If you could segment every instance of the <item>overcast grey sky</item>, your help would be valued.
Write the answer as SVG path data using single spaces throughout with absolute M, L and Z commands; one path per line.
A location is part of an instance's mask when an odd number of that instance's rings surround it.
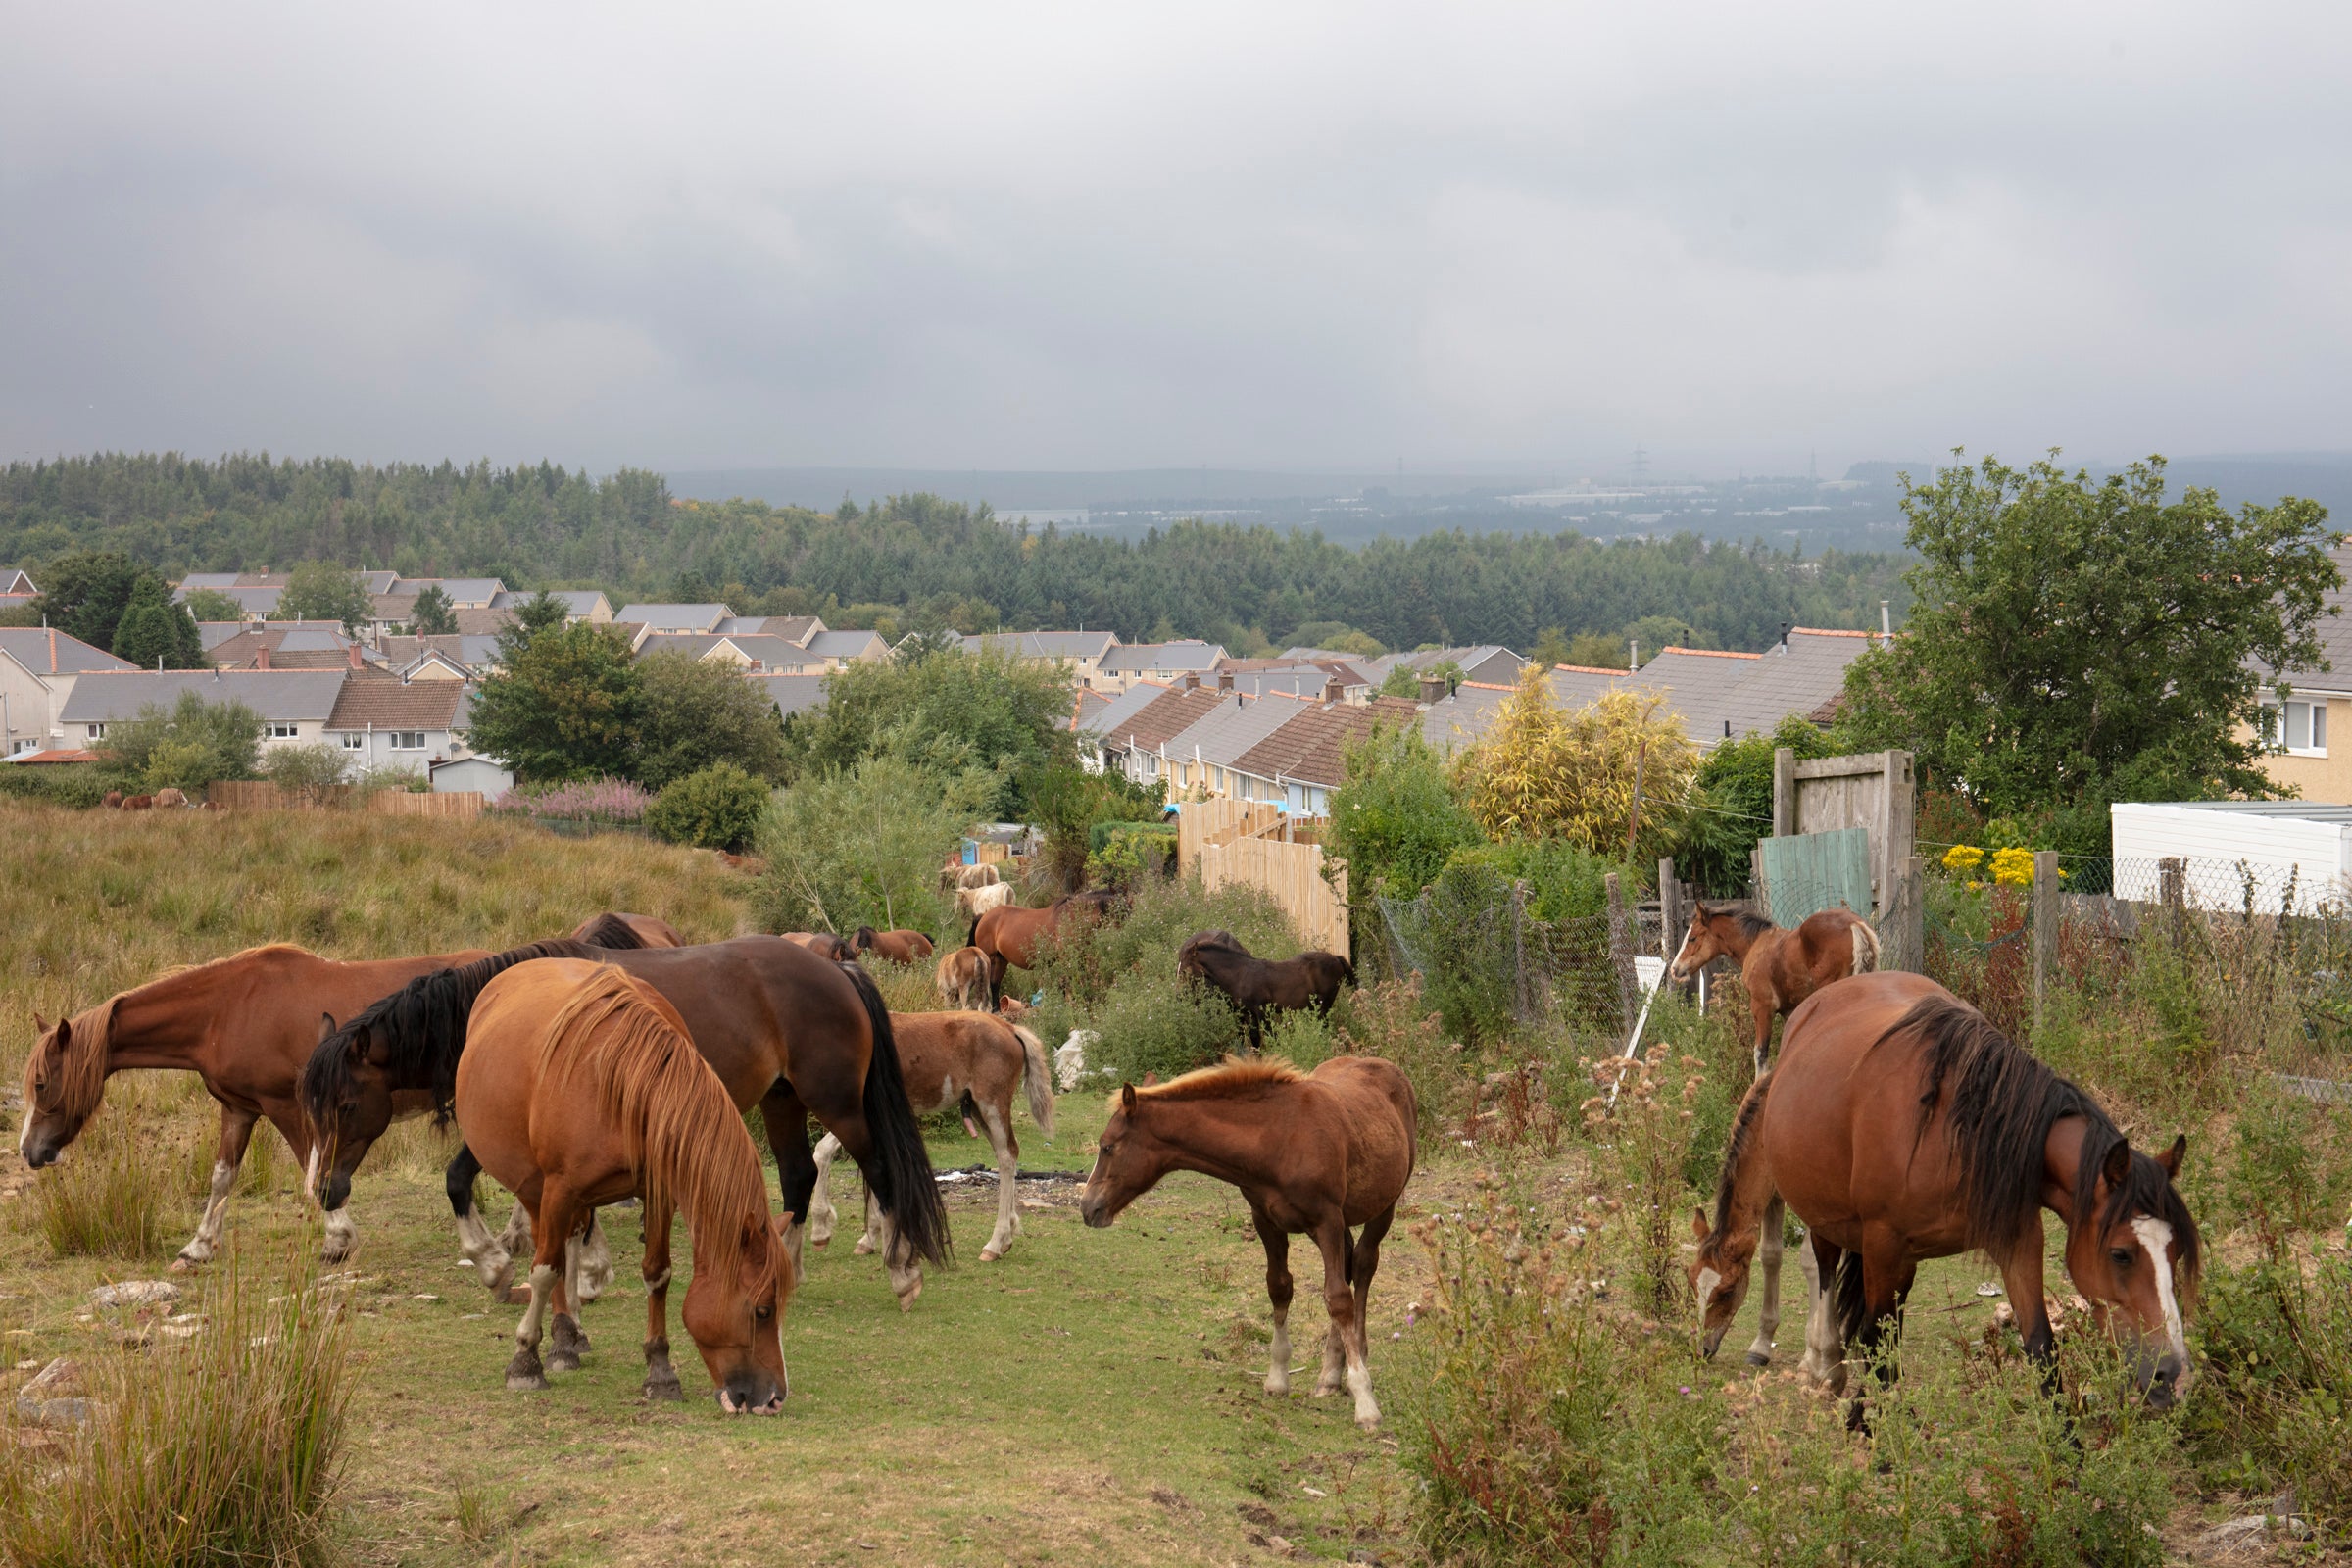
M 12 5 L 0 69 L 0 457 L 115 447 L 694 467 L 794 463 L 1080 468 L 1168 465 L 1436 466 L 1499 459 L 1605 466 L 1642 440 L 1665 468 L 1924 457 L 1959 444 L 2022 456 L 2352 448 L 2352 8 L 2342 5 L 1368 5 L 654 7 L 104 5 Z

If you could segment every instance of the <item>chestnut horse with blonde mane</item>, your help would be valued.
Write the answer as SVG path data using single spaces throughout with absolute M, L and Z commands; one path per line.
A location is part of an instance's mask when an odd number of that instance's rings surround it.
M 1735 1120 L 1711 1226 L 1702 1211 L 1692 1224 L 1700 1246 L 1690 1275 L 1703 1314 L 1703 1348 L 1711 1356 L 1738 1310 L 1760 1244 L 1766 1278 L 1764 1355 L 1775 1321 L 1782 1203 L 1806 1224 L 1811 1304 L 1804 1370 L 1842 1391 L 1847 1344 L 1870 1349 L 1896 1327 L 1921 1261 L 1983 1250 L 2000 1271 L 2028 1354 L 2047 1365 L 2054 1342 L 2044 1303 L 2043 1208 L 2053 1210 L 2067 1229 L 2066 1268 L 2099 1323 L 2124 1345 L 2148 1403 L 2162 1409 L 2180 1396 L 2188 1366 L 2175 1281 L 2193 1289 L 2200 1269 L 2199 1230 L 2174 1185 L 2186 1140 L 2157 1157 L 2135 1151 L 2089 1096 L 2003 1037 L 1979 1013 L 1925 977 L 1888 971 L 1826 987 L 1794 1011 L 1776 1066 L 1751 1088 Z M 1863 1420 L 1859 1396 L 1849 1419 Z
M 1000 1016 L 970 1011 L 891 1014 L 909 1102 L 915 1114 L 927 1114 L 961 1105 L 968 1131 L 975 1116 L 984 1125 L 998 1163 L 998 1215 L 994 1232 L 979 1255 L 984 1263 L 1004 1256 L 1020 1228 L 1016 1201 L 1019 1146 L 1012 1125 L 1013 1100 L 1024 1085 L 1031 1115 L 1046 1138 L 1054 1136 L 1054 1101 L 1052 1077 L 1043 1041 L 1031 1031 Z M 840 1140 L 829 1132 L 814 1149 L 816 1175 L 808 1216 L 808 1242 L 824 1246 L 835 1230 L 836 1212 L 828 1192 L 829 1167 L 841 1148 Z M 877 1248 L 876 1210 L 869 1192 L 866 1230 L 853 1250 L 867 1255 Z
M 1833 980 L 1876 971 L 1881 954 L 1879 938 L 1868 922 L 1844 907 L 1818 911 L 1792 930 L 1777 926 L 1745 906 L 1698 902 L 1670 972 L 1677 982 L 1688 982 L 1720 956 L 1739 963 L 1754 1023 L 1754 1070 L 1761 1075 L 1770 1054 L 1773 1023 Z
M 1358 1425 L 1370 1429 L 1380 1420 L 1368 1370 L 1366 1312 L 1381 1243 L 1415 1165 L 1418 1109 L 1410 1083 L 1396 1065 L 1378 1058 L 1335 1055 L 1305 1075 L 1281 1058 L 1234 1058 L 1152 1087 L 1122 1086 L 1081 1199 L 1082 1217 L 1090 1228 L 1107 1227 L 1124 1207 L 1173 1169 L 1198 1171 L 1240 1188 L 1265 1251 L 1274 1328 L 1266 1393 L 1280 1397 L 1289 1392 L 1287 1316 L 1294 1289 L 1287 1256 L 1292 1234 L 1310 1235 L 1322 1256 L 1329 1328 L 1317 1396 L 1339 1393 L 1344 1373 Z
M 492 979 L 473 1004 L 468 1049 L 457 1068 L 455 1113 L 469 1149 L 532 1211 L 536 1243 L 528 1301 L 505 1380 L 511 1390 L 545 1389 L 547 1370 L 575 1371 L 586 1349 L 558 1264 L 568 1240 L 596 1207 L 638 1196 L 645 1200 L 646 1397 L 682 1398 L 666 1337 L 672 1214 L 683 1211 L 693 1245 L 694 1265 L 682 1318 L 727 1413 L 775 1414 L 789 1392 L 779 1327 L 795 1280 L 782 1236 L 770 1216 L 760 1163 L 732 1098 L 689 1039 L 680 1016 L 658 992 L 616 968 L 588 959 L 547 958 L 519 963 Z M 544 1366 L 537 1351 L 551 1307 L 553 1345 Z

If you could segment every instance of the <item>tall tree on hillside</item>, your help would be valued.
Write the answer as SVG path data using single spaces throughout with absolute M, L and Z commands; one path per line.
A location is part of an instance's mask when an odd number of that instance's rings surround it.
M 458 629 L 455 609 L 446 592 L 437 583 L 428 585 L 418 593 L 412 611 L 411 631 L 416 635 L 454 635 Z
M 203 668 L 209 664 L 196 624 L 184 606 L 171 602 L 162 579 L 151 572 L 140 572 L 113 637 L 112 653 L 141 668 Z
M 516 650 L 499 672 L 483 679 L 471 700 L 467 745 L 505 762 L 524 783 L 603 776 L 629 777 L 635 761 L 641 689 L 630 650 L 622 638 L 584 623 L 542 631 Z
M 117 628 L 143 571 L 126 554 L 111 551 L 82 551 L 57 559 L 40 571 L 40 582 L 46 586 L 38 604 L 49 624 L 99 649 L 111 649 Z
M 2325 667 L 2315 625 L 2340 576 L 2328 554 L 2343 536 L 2328 528 L 2325 508 L 2298 498 L 2229 514 L 2211 491 L 2191 488 L 2168 504 L 2161 457 L 2095 483 L 2044 461 L 2017 470 L 1988 458 L 1974 468 L 1954 465 L 1907 493 L 1908 542 L 1922 559 L 1908 575 L 1917 600 L 1900 639 L 1856 661 L 1846 675 L 1847 727 L 1858 742 L 1913 749 L 1933 785 L 1960 790 L 1992 814 L 2089 810 L 2082 838 L 2103 842 L 2106 803 L 2278 793 L 2259 768 L 2262 670 Z
M 361 626 L 373 618 L 373 604 L 357 572 L 329 561 L 306 561 L 293 568 L 273 618 L 339 621 L 348 633 L 356 635 Z

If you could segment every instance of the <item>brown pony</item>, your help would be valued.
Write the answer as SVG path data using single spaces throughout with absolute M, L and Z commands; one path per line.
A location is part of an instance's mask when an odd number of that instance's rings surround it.
M 120 808 L 124 811 L 140 811 L 153 809 L 156 798 L 148 794 L 139 794 L 126 797 L 122 801 Z
M 1717 957 L 1727 956 L 1740 965 L 1753 1019 L 1755 1071 L 1760 1074 L 1769 1055 L 1774 1018 L 1788 1014 L 1820 988 L 1838 979 L 1876 971 L 1880 958 L 1880 941 L 1872 926 L 1843 907 L 1815 912 L 1792 931 L 1775 926 L 1745 906 L 1698 903 L 1670 973 L 1678 983 L 1691 979 Z
M 781 940 L 800 947 L 827 960 L 841 962 L 854 961 L 858 951 L 851 943 L 832 933 L 790 932 L 781 934 Z
M 530 1297 L 505 1379 L 510 1390 L 546 1389 L 545 1370 L 575 1371 L 588 1343 L 578 1330 L 556 1259 L 594 1207 L 640 1196 L 645 1202 L 646 1397 L 682 1398 L 666 1337 L 671 1216 L 684 1211 L 696 1257 L 681 1315 L 727 1413 L 777 1414 L 789 1390 L 779 1332 L 795 1275 L 771 1216 L 760 1161 L 727 1091 L 695 1049 L 677 1012 L 651 988 L 612 967 L 590 960 L 551 958 L 521 963 L 493 978 L 472 1008 L 471 1047 L 458 1066 L 454 1109 L 469 1150 L 533 1212 L 536 1243 Z M 537 1350 L 551 1301 L 553 1346 L 544 1369 Z
M 892 1013 L 910 1103 L 917 1114 L 929 1114 L 960 1103 L 968 1123 L 975 1116 L 984 1124 L 998 1163 L 998 1214 L 995 1229 L 979 1256 L 984 1263 L 1004 1256 L 1019 1229 L 1016 1197 L 1019 1147 L 1011 1125 L 1014 1095 L 1025 1084 L 1029 1112 L 1046 1138 L 1053 1137 L 1054 1107 L 1052 1078 L 1043 1042 L 1029 1030 L 983 1012 Z M 816 1181 L 809 1211 L 808 1241 L 821 1247 L 830 1239 L 837 1222 L 826 1180 L 840 1141 L 828 1133 L 815 1149 Z M 872 1205 L 869 1197 L 867 1229 L 853 1250 L 860 1256 L 875 1250 Z
M 1201 1172 L 1241 1188 L 1265 1251 L 1274 1329 L 1266 1393 L 1287 1395 L 1290 1352 L 1286 1321 L 1294 1287 L 1288 1265 L 1290 1235 L 1309 1234 L 1323 1256 L 1329 1330 L 1316 1396 L 1338 1393 L 1344 1372 L 1359 1426 L 1370 1428 L 1380 1419 L 1369 1377 L 1365 1312 L 1381 1245 L 1414 1166 L 1418 1113 L 1412 1088 L 1399 1068 L 1376 1057 L 1335 1056 L 1304 1075 L 1281 1059 L 1232 1059 L 1147 1089 L 1125 1084 L 1116 1098 L 1080 1203 L 1087 1225 L 1106 1228 L 1126 1205 L 1175 1168 Z
M 371 1143 L 389 1126 L 392 1096 L 420 1089 L 444 1115 L 469 1035 L 468 1014 L 485 986 L 508 967 L 549 956 L 599 956 L 651 985 L 676 1009 L 739 1110 L 760 1106 L 795 1228 L 787 1238 L 797 1248 L 815 1174 L 807 1129 L 810 1114 L 840 1138 L 876 1192 L 895 1242 L 884 1250 L 902 1306 L 910 1306 L 923 1286 L 917 1258 L 945 1261 L 948 1246 L 945 1217 L 918 1126 L 908 1105 L 886 1006 L 871 977 L 857 963 L 833 963 L 776 936 L 755 936 L 677 949 L 552 954 L 552 944 L 535 944 L 418 978 L 348 1019 L 319 1042 L 302 1075 L 301 1097 L 326 1151 L 319 1186 L 328 1202 L 339 1202 Z M 504 1295 L 518 1229 L 495 1239 L 474 1210 L 473 1188 L 481 1163 L 463 1147 L 447 1172 L 446 1187 L 465 1250 L 495 1295 Z
M 990 982 L 989 956 L 979 948 L 966 946 L 952 951 L 940 958 L 935 970 L 935 984 L 942 998 L 951 1008 L 983 1011 L 989 1010 Z
M 174 787 L 167 787 L 155 793 L 154 802 L 157 808 L 174 808 L 186 807 L 188 803 L 184 793 Z
M 119 809 L 124 799 L 123 792 L 118 789 L 107 791 L 100 803 L 103 808 Z
M 931 957 L 934 948 L 930 939 L 921 932 L 908 929 L 897 929 L 878 932 L 870 926 L 860 926 L 850 941 L 857 953 L 872 952 L 889 961 L 903 965 L 909 965 Z
M 1711 1355 L 1740 1305 L 1757 1240 L 1777 1243 L 1782 1200 L 1807 1225 L 1812 1302 L 1804 1369 L 1842 1390 L 1845 1345 L 1873 1348 L 1899 1316 L 1921 1261 L 1982 1249 L 2000 1270 L 2029 1354 L 2047 1364 L 2053 1337 L 2044 1304 L 2042 1208 L 2056 1212 L 2067 1229 L 2066 1269 L 2099 1322 L 2133 1355 L 2136 1380 L 2152 1406 L 2167 1407 L 2180 1395 L 2188 1366 L 2174 1275 L 2193 1290 L 2201 1263 L 2198 1229 L 2174 1185 L 2186 1140 L 2157 1157 L 2136 1152 L 2088 1095 L 2005 1039 L 1980 1014 L 1923 976 L 1889 971 L 1823 989 L 1793 1013 L 1777 1066 L 1752 1087 L 1736 1119 L 1711 1227 L 1702 1212 L 1694 1222 L 1700 1245 L 1690 1277 L 1704 1315 L 1704 1347 Z
M 570 934 L 571 940 L 602 948 L 620 950 L 681 947 L 685 945 L 679 932 L 667 922 L 654 916 L 623 912 L 606 912 L 585 921 Z
M 1313 949 L 1282 961 L 1257 959 L 1227 930 L 1200 932 L 1186 941 L 1178 952 L 1178 968 L 1182 977 L 1206 984 L 1227 997 L 1244 1022 L 1252 1053 L 1262 1050 L 1262 1032 L 1270 1011 L 1312 1009 L 1327 1017 L 1343 984 L 1354 984 L 1355 973 L 1348 958 Z
M 99 1108 L 109 1075 L 127 1069 L 194 1070 L 221 1109 L 211 1192 L 201 1224 L 172 1266 L 183 1270 L 215 1255 L 237 1174 L 257 1121 L 267 1116 L 302 1162 L 314 1145 L 296 1094 L 296 1079 L 318 1040 L 321 1013 L 348 1014 L 417 975 L 485 956 L 481 950 L 361 962 L 336 962 L 288 945 L 270 945 L 172 972 L 51 1026 L 34 1019 L 40 1036 L 26 1063 L 20 1152 L 31 1169 L 52 1165 Z M 349 1253 L 356 1232 L 338 1202 L 326 1211 L 322 1258 L 338 1262 Z M 387 1102 L 386 1117 L 425 1109 L 425 1097 L 411 1094 Z
M 980 949 L 990 962 L 990 1000 L 993 1006 L 1008 966 L 1029 969 L 1035 967 L 1042 940 L 1069 920 L 1109 918 L 1117 911 L 1118 896 L 1106 890 L 1088 890 L 1062 898 L 1040 909 L 1004 904 L 981 912 L 973 922 L 966 944 Z

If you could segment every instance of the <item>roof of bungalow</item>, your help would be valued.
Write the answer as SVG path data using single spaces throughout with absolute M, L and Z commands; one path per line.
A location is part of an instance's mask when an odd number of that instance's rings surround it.
M 1300 710 L 1301 699 L 1290 696 L 1255 697 L 1237 692 L 1217 692 L 1217 704 L 1167 742 L 1167 755 L 1174 760 L 1195 760 L 1216 766 L 1229 766 Z
M 824 674 L 751 674 L 746 677 L 766 693 L 782 714 L 787 717 L 825 706 L 827 700 Z
M 822 630 L 814 632 L 805 645 L 807 652 L 817 657 L 851 661 L 867 661 L 887 657 L 890 646 L 879 634 L 869 629 L 850 629 L 846 630 Z
M 1143 706 L 1119 721 L 1116 729 L 1107 739 L 1137 751 L 1155 752 L 1229 696 L 1210 687 L 1173 687 L 1159 690 L 1155 700 Z
M 352 652 L 358 646 L 342 634 L 340 623 L 299 621 L 247 624 L 238 634 L 209 646 L 207 656 L 223 668 L 260 668 L 266 651 L 270 669 L 331 669 L 352 667 Z
M 710 631 L 733 613 L 725 604 L 636 603 L 624 607 L 614 615 L 615 621 L 641 624 L 659 632 L 695 631 Z
M 498 596 L 506 591 L 502 581 L 494 577 L 399 577 L 386 588 L 372 591 L 400 597 L 414 598 L 428 587 L 439 587 L 452 602 L 488 606 L 495 603 Z
M 998 632 L 962 636 L 959 643 L 964 652 L 993 654 L 1017 659 L 1064 659 L 1078 661 L 1102 658 L 1119 644 L 1114 633 L 1107 631 L 1041 631 Z
M 1366 705 L 1328 704 L 1307 706 L 1237 759 L 1233 765 L 1251 775 L 1335 788 L 1345 781 L 1346 751 L 1383 725 L 1393 728 L 1421 721 L 1419 706 L 1401 699 L 1383 698 Z
M 596 606 L 601 603 L 609 604 L 601 590 L 548 590 L 551 597 L 563 603 L 569 616 L 586 616 L 592 614 Z M 536 596 L 537 590 L 515 590 L 503 588 L 489 599 L 488 608 L 494 611 L 516 611 Z
M 1224 647 L 1196 639 L 1180 639 L 1162 643 L 1122 644 L 1103 655 L 1100 667 L 1109 673 L 1172 673 L 1212 670 L 1226 655 Z
M 1100 710 L 1080 714 L 1075 727 L 1081 731 L 1106 737 L 1120 733 L 1119 726 L 1171 688 L 1164 683 L 1146 680 L 1138 682 Z
M 348 670 L 230 671 L 164 671 L 88 674 L 77 680 L 59 719 L 68 724 L 134 719 L 145 707 L 170 709 L 183 693 L 192 693 L 208 704 L 241 703 L 267 722 L 323 721 L 333 710 Z
M 138 666 L 54 628 L 33 627 L 25 628 L 0 628 L 0 651 L 35 674 L 54 674 L 135 671 Z
M 345 681 L 324 725 L 332 731 L 402 730 L 448 730 L 457 726 L 468 693 L 465 683 L 447 680 L 405 681 L 390 674 L 355 674 Z
M 436 654 L 469 671 L 497 664 L 499 658 L 499 639 L 495 636 L 460 633 L 414 636 L 404 635 L 387 636 L 380 639 L 379 648 L 386 662 L 395 669 L 405 670 L 429 654 Z

